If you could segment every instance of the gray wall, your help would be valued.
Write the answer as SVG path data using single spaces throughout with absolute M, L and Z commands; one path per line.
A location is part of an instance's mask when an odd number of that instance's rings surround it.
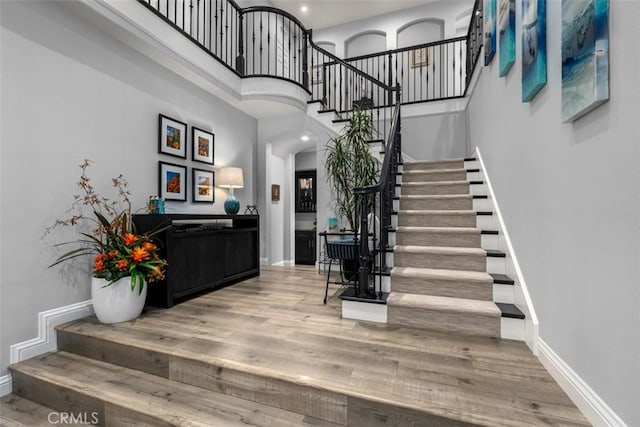
M 640 426 L 640 394 L 639 245 L 640 239 L 639 88 L 640 40 L 637 35 L 640 18 L 640 2 L 612 0 L 610 4 L 611 100 L 575 123 L 561 124 L 561 68 L 560 46 L 561 34 L 561 1 L 547 1 L 548 39 L 548 84 L 529 105 L 521 103 L 521 64 L 518 60 L 506 79 L 497 78 L 497 56 L 490 67 L 484 69 L 468 110 L 471 143 L 480 147 L 540 322 L 540 337 L 630 426 Z M 516 52 L 521 52 L 519 34 Z
M 52 2 L 4 2 L 0 3 L 2 49 L 1 54 L 1 121 L 2 154 L 1 163 L 1 244 L 0 287 L 1 296 L 0 347 L 0 376 L 6 373 L 10 345 L 37 337 L 37 312 L 89 299 L 89 259 L 72 267 L 47 269 L 56 255 L 50 245 L 78 237 L 73 230 L 64 230 L 41 239 L 46 227 L 62 216 L 71 203 L 80 171 L 77 165 L 86 157 L 96 162 L 89 172 L 100 193 L 111 193 L 110 178 L 122 173 L 129 181 L 135 210 L 143 208 L 147 197 L 158 192 L 157 175 L 158 159 L 195 167 L 191 161 L 159 155 L 157 151 L 158 112 L 215 132 L 215 161 L 217 166 L 230 165 L 243 167 L 245 187 L 236 193 L 243 206 L 253 202 L 257 128 L 256 121 L 206 93 L 68 13 L 66 8 Z M 169 211 L 222 213 L 226 191 L 216 189 L 216 203 L 212 205 L 195 205 L 191 203 L 173 203 L 168 206 Z
M 398 30 L 397 39 L 397 47 L 399 48 L 417 45 L 442 40 L 444 36 L 444 20 L 438 19 L 427 19 L 412 23 Z
M 345 53 L 346 57 L 355 57 L 372 53 L 382 52 L 386 50 L 386 35 L 383 33 L 374 31 L 356 35 L 346 41 L 345 42 Z
M 435 160 L 467 157 L 467 121 L 465 112 L 402 118 L 402 148 L 404 153 L 416 160 Z

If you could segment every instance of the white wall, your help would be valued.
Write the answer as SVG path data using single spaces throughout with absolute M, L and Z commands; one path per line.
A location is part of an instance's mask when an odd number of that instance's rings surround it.
M 444 23 L 442 20 L 430 18 L 426 18 L 426 19 L 412 23 L 402 28 L 398 29 L 397 38 L 397 47 L 399 48 L 412 46 L 442 40 L 444 35 Z
M 295 170 L 311 170 L 316 169 L 317 155 L 317 151 L 308 151 L 304 152 L 300 152 L 295 155 Z M 316 213 L 310 213 L 300 212 L 295 214 L 295 228 L 302 230 L 309 230 L 313 228 L 316 217 Z M 320 185 L 324 185 L 324 183 L 320 183 L 316 178 L 316 192 Z
M 456 36 L 456 25 L 459 15 L 473 6 L 473 0 L 441 0 L 436 2 L 432 2 L 425 5 L 391 13 L 314 31 L 313 37 L 314 41 L 330 42 L 336 44 L 336 56 L 345 58 L 344 42 L 357 34 L 369 31 L 383 31 L 386 35 L 387 45 L 386 50 L 395 49 L 397 45 L 397 31 L 408 24 L 427 18 L 435 18 L 444 20 L 444 38 L 451 38 Z
M 640 39 L 636 36 L 640 19 L 640 3 L 635 1 L 611 0 L 610 28 L 611 100 L 575 123 L 561 124 L 561 0 L 547 1 L 548 84 L 530 104 L 521 104 L 520 32 L 516 34 L 518 60 L 506 78 L 498 78 L 498 57 L 483 71 L 468 110 L 471 144 L 480 147 L 540 322 L 540 337 L 630 426 L 640 426 L 640 322 L 639 315 L 640 205 L 639 98 Z M 520 28 L 520 5 L 518 1 L 516 28 Z
M 2 193 L 0 289 L 2 295 L 0 337 L 0 376 L 6 372 L 9 345 L 37 336 L 37 312 L 89 299 L 89 259 L 75 268 L 46 268 L 55 257 L 51 244 L 76 238 L 73 230 L 58 232 L 41 241 L 45 228 L 62 216 L 72 201 L 80 171 L 77 166 L 85 157 L 96 161 L 90 172 L 98 191 L 108 193 L 111 189 L 109 179 L 121 173 L 129 180 L 135 209 L 143 208 L 148 195 L 157 194 L 158 159 L 190 166 L 196 163 L 157 154 L 158 112 L 215 132 L 215 166 L 231 165 L 243 167 L 245 187 L 236 191 L 243 207 L 253 202 L 257 128 L 256 121 L 168 71 L 68 13 L 66 9 L 53 2 L 0 2 L 2 30 L 1 73 L 2 150 L 1 167 Z M 173 203 L 168 206 L 168 211 L 222 213 L 226 191 L 216 190 L 216 204 Z
M 268 242 L 270 247 L 269 252 L 269 262 L 272 264 L 281 263 L 285 260 L 284 255 L 285 239 L 284 235 L 285 231 L 285 200 L 284 196 L 287 194 L 285 190 L 285 182 L 288 177 L 286 172 L 286 163 L 284 159 L 272 154 L 270 157 L 270 169 L 269 190 L 273 184 L 280 185 L 281 193 L 280 201 L 272 201 L 269 192 L 268 203 L 270 211 L 269 222 L 271 237 Z
M 356 57 L 372 53 L 385 52 L 387 43 L 385 34 L 378 32 L 366 32 L 364 33 L 355 35 L 345 41 L 345 45 L 344 49 L 346 57 Z

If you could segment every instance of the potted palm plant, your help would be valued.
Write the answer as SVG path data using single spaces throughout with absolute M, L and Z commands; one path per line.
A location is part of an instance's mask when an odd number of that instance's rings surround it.
M 330 139 L 326 146 L 327 154 L 325 165 L 328 181 L 332 194 L 334 205 L 338 214 L 347 221 L 352 231 L 357 231 L 360 216 L 361 204 L 360 198 L 355 196 L 354 189 L 374 184 L 379 174 L 379 163 L 371 152 L 368 142 L 373 138 L 374 133 L 371 116 L 365 111 L 357 107 L 353 111 L 348 123 L 340 134 Z
M 80 227 L 79 233 L 81 238 L 75 241 L 62 243 L 55 246 L 75 245 L 76 247 L 57 258 L 51 267 L 78 257 L 89 255 L 94 257 L 91 288 L 92 300 L 95 314 L 102 323 L 116 323 L 131 320 L 139 316 L 144 306 L 147 290 L 147 284 L 163 278 L 167 262 L 158 255 L 159 247 L 153 240 L 153 235 L 161 231 L 143 235 L 136 233 L 131 218 L 131 205 L 127 182 L 122 175 L 112 179 L 112 184 L 117 190 L 121 200 L 118 202 L 99 195 L 94 188 L 87 174 L 87 168 L 93 163 L 86 159 L 80 166 L 82 173 L 78 184 L 82 193 L 75 196 L 67 218 L 59 219 L 44 234 L 59 226 L 73 226 Z M 87 230 L 86 222 L 91 224 Z
M 329 185 L 332 193 L 333 203 L 336 211 L 348 224 L 352 233 L 357 233 L 362 208 L 362 197 L 357 197 L 354 190 L 357 188 L 369 186 L 375 183 L 379 173 L 379 163 L 372 153 L 368 142 L 373 138 L 374 133 L 372 121 L 372 117 L 356 105 L 347 124 L 340 134 L 330 139 L 326 146 L 327 154 L 325 165 Z M 345 276 L 350 280 L 354 282 L 358 268 L 358 260 L 343 260 L 342 265 Z

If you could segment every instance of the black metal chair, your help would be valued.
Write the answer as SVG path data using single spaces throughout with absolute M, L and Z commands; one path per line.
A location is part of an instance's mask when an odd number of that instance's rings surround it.
M 318 234 L 324 238 L 325 250 L 325 254 L 329 264 L 325 289 L 324 304 L 327 303 L 329 283 L 344 285 L 353 284 L 356 279 L 356 273 L 346 278 L 342 266 L 342 261 L 353 261 L 354 265 L 359 259 L 359 245 L 356 233 L 330 233 L 325 231 Z M 340 281 L 331 281 L 331 269 L 332 265 L 336 260 L 340 266 Z M 330 241 L 329 237 L 340 237 Z

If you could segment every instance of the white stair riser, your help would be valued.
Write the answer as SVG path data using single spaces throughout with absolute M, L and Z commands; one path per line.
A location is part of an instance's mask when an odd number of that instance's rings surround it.
M 508 303 L 514 304 L 515 302 L 514 289 L 514 285 L 497 284 L 493 283 L 493 302 Z
M 398 215 L 391 215 L 391 227 L 395 229 L 398 227 Z
M 395 211 L 399 211 L 400 209 L 400 200 L 393 200 L 393 210 Z
M 472 205 L 472 209 L 477 212 L 481 211 L 486 212 L 493 212 L 493 207 L 491 203 L 488 199 L 473 199 Z
M 389 276 L 381 276 L 381 291 L 384 292 L 388 293 L 391 292 L 391 277 Z
M 391 267 L 395 266 L 394 265 L 394 253 L 390 252 L 386 252 L 388 253 L 385 253 L 386 261 L 386 266 Z
M 397 237 L 397 233 L 395 232 L 389 232 L 388 234 L 388 238 L 389 246 L 392 247 L 396 245 Z
M 504 257 L 486 257 L 486 272 L 490 273 L 499 274 L 506 274 L 505 269 L 506 271 L 506 262 Z
M 470 185 L 469 186 L 469 193 L 473 195 L 486 195 L 486 188 L 484 184 L 472 184 Z
M 480 167 L 479 163 L 477 160 L 474 160 L 470 161 L 464 161 L 464 168 L 467 169 L 479 169 Z
M 481 172 L 467 172 L 466 174 L 466 178 L 468 181 L 481 180 L 483 179 L 482 176 Z
M 481 235 L 481 246 L 483 249 L 487 249 L 498 250 L 498 246 L 499 244 L 498 240 L 498 235 L 489 235 L 483 234 L 485 235 Z
M 507 339 L 523 341 L 525 340 L 525 323 L 524 319 L 504 318 L 503 316 L 500 323 L 500 338 Z
M 496 220 L 495 215 L 477 215 L 476 218 L 476 227 L 482 230 L 493 230 L 497 229 Z
M 342 317 L 347 319 L 360 320 L 382 323 L 387 323 L 387 305 L 381 304 L 364 303 L 344 300 L 342 302 Z

